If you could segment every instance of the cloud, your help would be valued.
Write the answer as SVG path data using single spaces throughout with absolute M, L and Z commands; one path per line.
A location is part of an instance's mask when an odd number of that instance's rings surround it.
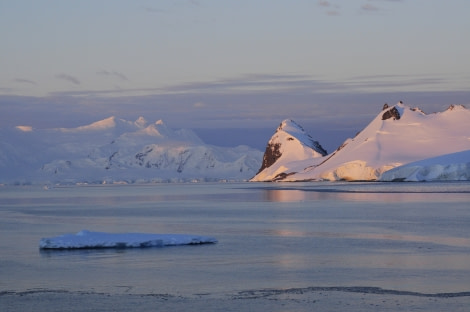
M 374 12 L 381 12 L 383 11 L 382 8 L 370 3 L 366 3 L 361 6 L 361 10 L 365 12 L 373 13 Z M 389 2 L 393 2 L 397 3 L 399 2 L 403 2 L 403 0 L 368 0 L 368 2 L 382 2 L 380 3 Z
M 339 8 L 341 7 L 338 5 L 333 4 L 329 1 L 323 0 L 319 0 L 318 3 L 319 6 L 324 8 L 328 8 L 328 10 L 326 12 L 327 15 L 331 16 L 335 16 L 340 15 Z
M 440 75 L 426 76 L 402 75 L 381 75 L 359 76 L 341 80 L 330 80 L 319 77 L 313 77 L 309 75 L 293 74 L 253 74 L 202 82 L 183 83 L 157 88 L 115 88 L 103 90 L 73 90 L 49 93 L 50 96 L 93 97 L 123 97 L 173 95 L 189 96 L 193 97 L 191 101 L 193 107 L 201 107 L 210 103 L 193 99 L 207 94 L 218 95 L 258 94 L 269 93 L 273 95 L 293 93 L 306 94 L 321 94 L 365 92 L 380 92 L 416 90 L 423 91 L 441 89 L 449 83 L 451 78 Z
M 363 5 L 362 4 L 361 9 L 364 11 L 371 12 L 375 12 L 379 11 L 379 8 L 376 6 L 368 3 Z
M 193 104 L 193 107 L 198 108 L 203 108 L 207 106 L 204 102 L 197 102 Z
M 402 2 L 405 0 L 367 0 L 370 2 Z
M 149 13 L 164 13 L 164 10 L 158 9 L 151 7 L 143 7 L 144 10 Z
M 446 86 L 455 78 L 439 74 L 429 75 L 379 75 L 357 76 L 342 80 L 329 80 L 324 78 L 298 74 L 254 74 L 205 82 L 180 84 L 165 88 L 132 89 L 91 91 L 59 92 L 43 97 L 23 97 L 7 95 L 0 95 L 0 124 L 3 128 L 20 124 L 33 126 L 34 128 L 73 127 L 90 123 L 113 115 L 128 120 L 134 120 L 143 115 L 148 120 L 163 120 L 172 128 L 210 129 L 214 137 L 232 142 L 233 138 L 221 135 L 220 129 L 244 129 L 244 136 L 240 137 L 237 144 L 249 144 L 262 149 L 277 126 L 283 119 L 292 118 L 298 122 L 330 151 L 337 147 L 348 137 L 352 137 L 380 112 L 384 103 L 394 104 L 401 100 L 411 107 L 419 107 L 428 113 L 445 110 L 450 104 L 470 104 L 470 91 L 449 90 Z M 462 77 L 466 81 L 470 81 L 470 77 Z M 264 131 L 255 129 L 269 129 Z
M 36 85 L 36 82 L 32 80 L 21 78 L 17 78 L 13 80 L 18 83 L 31 84 Z
M 55 77 L 62 80 L 78 85 L 80 85 L 80 81 L 75 77 L 67 74 L 61 73 L 62 74 L 57 74 Z
M 119 72 L 115 71 L 111 71 L 111 72 L 106 70 L 102 70 L 96 73 L 99 75 L 118 78 L 121 80 L 126 81 L 129 79 L 125 75 Z

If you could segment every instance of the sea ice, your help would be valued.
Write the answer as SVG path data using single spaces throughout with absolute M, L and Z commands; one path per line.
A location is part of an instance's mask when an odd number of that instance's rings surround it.
M 183 245 L 190 245 L 212 243 L 217 243 L 216 239 L 212 237 L 184 234 L 160 234 L 138 233 L 117 233 L 95 232 L 83 230 L 75 234 L 67 234 L 55 237 L 41 239 L 39 245 L 40 249 L 79 249 L 102 248 L 136 248 L 157 247 Z

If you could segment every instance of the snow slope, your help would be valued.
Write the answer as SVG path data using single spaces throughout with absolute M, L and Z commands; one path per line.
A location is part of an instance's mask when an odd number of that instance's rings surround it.
M 286 169 L 301 164 L 306 160 L 309 164 L 315 159 L 319 162 L 327 153 L 318 142 L 313 140 L 311 136 L 305 132 L 301 126 L 292 120 L 286 118 L 280 125 L 274 134 L 268 142 L 261 167 L 257 174 L 251 181 L 261 181 L 281 179 Z
M 39 245 L 40 249 L 70 249 L 125 248 L 139 248 L 158 247 L 184 245 L 193 245 L 198 244 L 217 243 L 216 239 L 212 237 L 200 236 L 185 234 L 159 234 L 137 233 L 114 233 L 94 232 L 83 230 L 75 234 L 67 234 L 50 238 L 42 238 Z
M 400 166 L 383 173 L 379 180 L 384 181 L 445 181 L 470 180 L 470 150 L 449 154 L 427 159 Z
M 106 183 L 123 182 L 127 183 L 146 182 L 241 180 L 245 180 L 253 176 L 260 165 L 261 152 L 246 146 L 239 146 L 235 148 L 225 148 L 207 145 L 192 131 L 183 129 L 175 131 L 169 128 L 160 120 L 154 123 L 149 123 L 142 117 L 133 122 L 112 117 L 91 124 L 75 128 L 35 129 L 28 126 L 18 126 L 13 129 L 4 129 L 0 131 L 0 183 L 10 184 L 47 183 Z
M 454 153 L 470 149 L 470 111 L 462 106 L 451 106 L 446 111 L 427 115 L 418 109 L 411 109 L 400 102 L 394 106 L 384 108 L 371 123 L 352 139 L 348 139 L 343 145 L 334 152 L 326 157 L 319 163 L 317 159 L 312 158 L 307 167 L 307 159 L 300 162 L 284 162 L 275 164 L 279 168 L 283 168 L 276 173 L 283 175 L 282 181 L 329 180 L 347 180 L 351 181 L 364 180 L 376 180 L 385 172 L 393 168 L 417 161 L 446 154 Z M 255 176 L 252 181 L 269 181 L 271 177 L 261 177 Z

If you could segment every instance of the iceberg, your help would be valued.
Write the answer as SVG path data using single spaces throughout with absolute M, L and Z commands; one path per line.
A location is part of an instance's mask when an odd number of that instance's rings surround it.
M 39 249 L 90 249 L 113 248 L 141 248 L 156 247 L 206 244 L 217 243 L 216 239 L 212 237 L 186 234 L 161 234 L 139 233 L 117 233 L 95 232 L 83 230 L 75 234 L 67 234 L 55 237 L 41 239 L 39 245 Z

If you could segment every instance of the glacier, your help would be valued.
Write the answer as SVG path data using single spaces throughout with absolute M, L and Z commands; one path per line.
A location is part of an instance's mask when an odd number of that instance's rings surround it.
M 410 163 L 402 166 L 397 167 L 385 172 L 380 176 L 379 181 L 408 181 L 412 182 L 425 181 L 459 181 L 470 180 L 470 150 L 448 154 L 419 161 Z
M 128 121 L 114 117 L 110 117 L 87 125 L 71 128 L 38 129 L 25 125 L 0 130 L 0 184 L 82 184 L 171 182 L 210 181 L 245 181 L 254 175 L 261 162 L 262 152 L 244 145 L 233 147 L 220 147 L 206 144 L 190 129 L 172 130 L 161 120 L 152 123 L 140 117 L 135 121 Z
M 217 243 L 216 239 L 212 237 L 186 234 L 161 234 L 139 233 L 116 233 L 96 232 L 83 230 L 75 234 L 65 234 L 60 236 L 48 238 L 41 238 L 39 245 L 39 249 L 90 249 L 113 248 L 142 248 L 186 245 L 209 244 Z

